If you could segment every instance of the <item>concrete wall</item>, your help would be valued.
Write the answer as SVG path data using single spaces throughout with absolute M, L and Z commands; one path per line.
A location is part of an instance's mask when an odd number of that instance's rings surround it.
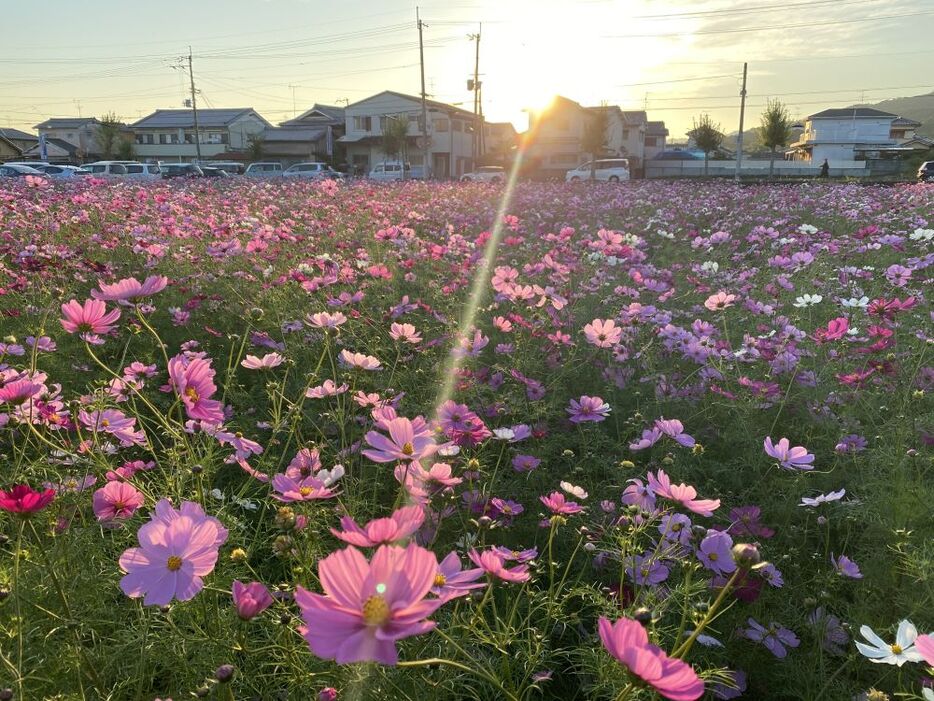
M 680 161 L 660 160 L 647 162 L 645 168 L 645 178 L 674 177 L 704 177 L 704 160 L 688 160 Z M 818 176 L 821 164 L 798 161 L 775 161 L 774 170 L 775 177 L 804 176 Z M 840 159 L 829 159 L 830 177 L 864 177 L 870 174 L 866 162 Z M 763 177 L 769 175 L 769 160 L 747 160 L 743 159 L 741 174 L 745 177 Z M 735 172 L 736 161 L 710 161 L 708 165 L 708 177 L 732 176 Z

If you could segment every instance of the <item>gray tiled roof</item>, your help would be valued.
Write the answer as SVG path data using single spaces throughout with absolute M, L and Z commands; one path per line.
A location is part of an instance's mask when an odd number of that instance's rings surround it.
M 854 108 L 837 108 L 824 110 L 818 113 L 809 116 L 808 119 L 823 118 L 895 118 L 897 115 L 872 108 Z
M 21 140 L 38 141 L 38 136 L 12 128 L 0 128 L 0 135 L 11 140 Z
M 193 111 L 189 109 L 160 109 L 131 125 L 134 128 L 194 128 Z M 262 119 L 252 108 L 203 109 L 198 109 L 199 128 L 205 128 L 227 126 L 238 118 L 251 113 Z
M 37 129 L 59 129 L 78 128 L 83 127 L 89 124 L 100 124 L 96 118 L 81 118 L 69 117 L 67 118 L 50 118 L 34 127 Z
M 664 121 L 648 121 L 646 124 L 646 136 L 668 136 L 669 132 L 665 125 Z
M 326 134 L 326 127 L 280 127 L 278 128 L 268 128 L 263 131 L 261 135 L 262 139 L 267 142 L 297 142 L 316 141 Z

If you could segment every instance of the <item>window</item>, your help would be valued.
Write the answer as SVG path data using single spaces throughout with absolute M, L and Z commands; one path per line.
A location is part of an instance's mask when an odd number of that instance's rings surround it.
M 151 165 L 147 167 L 150 174 L 159 174 L 161 171 L 158 165 Z
M 447 132 L 449 129 L 449 120 L 445 118 L 438 118 L 433 121 L 433 127 L 436 132 Z
M 135 142 L 138 144 L 143 144 L 145 143 L 143 135 L 137 134 L 135 138 Z
M 63 172 L 63 169 L 55 166 L 51 166 L 44 169 L 45 174 L 59 174 Z
M 145 137 L 145 143 L 148 144 L 154 144 L 155 142 L 155 135 L 151 134 L 146 134 Z
M 228 134 L 224 132 L 210 132 L 202 136 L 204 143 L 211 144 L 224 144 L 228 143 Z
M 423 166 L 423 154 L 411 154 L 409 160 L 410 161 L 409 165 L 414 166 Z
M 371 117 L 367 116 L 354 116 L 353 118 L 354 130 L 359 131 L 370 131 L 372 127 L 372 121 Z
M 144 170 L 142 165 L 126 165 L 126 174 L 143 174 Z
M 644 141 L 644 145 L 648 147 L 653 147 L 657 146 L 657 137 L 651 136 L 646 136 Z

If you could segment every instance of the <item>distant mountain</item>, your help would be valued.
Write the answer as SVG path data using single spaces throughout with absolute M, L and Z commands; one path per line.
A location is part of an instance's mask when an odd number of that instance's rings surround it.
M 926 94 L 884 100 L 880 102 L 855 105 L 861 107 L 869 107 L 878 109 L 920 122 L 922 126 L 917 130 L 918 134 L 934 138 L 934 92 Z

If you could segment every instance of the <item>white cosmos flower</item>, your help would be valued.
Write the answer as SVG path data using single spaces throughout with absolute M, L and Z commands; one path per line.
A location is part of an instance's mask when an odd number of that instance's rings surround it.
M 818 232 L 818 228 L 808 224 L 803 224 L 798 227 L 798 231 L 803 234 L 814 234 Z
M 494 438 L 501 440 L 510 440 L 515 437 L 515 432 L 510 428 L 497 428 L 493 430 Z
M 814 306 L 822 302 L 823 298 L 820 294 L 813 295 L 809 294 L 805 294 L 805 295 L 797 297 L 793 306 L 799 308 Z
M 863 296 L 859 298 L 853 297 L 845 300 L 841 300 L 840 304 L 844 307 L 849 308 L 856 308 L 865 309 L 869 303 L 869 299 L 867 296 Z
M 895 644 L 887 644 L 868 625 L 862 625 L 859 633 L 871 644 L 855 641 L 858 651 L 872 662 L 901 666 L 906 662 L 919 662 L 923 661 L 921 654 L 915 650 L 914 643 L 919 634 L 916 628 L 909 620 L 903 620 L 899 623 Z
M 929 241 L 934 239 L 934 229 L 924 229 L 918 228 L 911 234 L 910 234 L 909 238 L 914 241 Z
M 701 270 L 708 273 L 714 273 L 718 272 L 719 268 L 718 262 L 714 261 L 705 261 L 701 266 Z
M 561 481 L 560 484 L 561 488 L 567 493 L 583 500 L 587 498 L 588 494 L 582 487 L 576 486 L 566 481 Z

